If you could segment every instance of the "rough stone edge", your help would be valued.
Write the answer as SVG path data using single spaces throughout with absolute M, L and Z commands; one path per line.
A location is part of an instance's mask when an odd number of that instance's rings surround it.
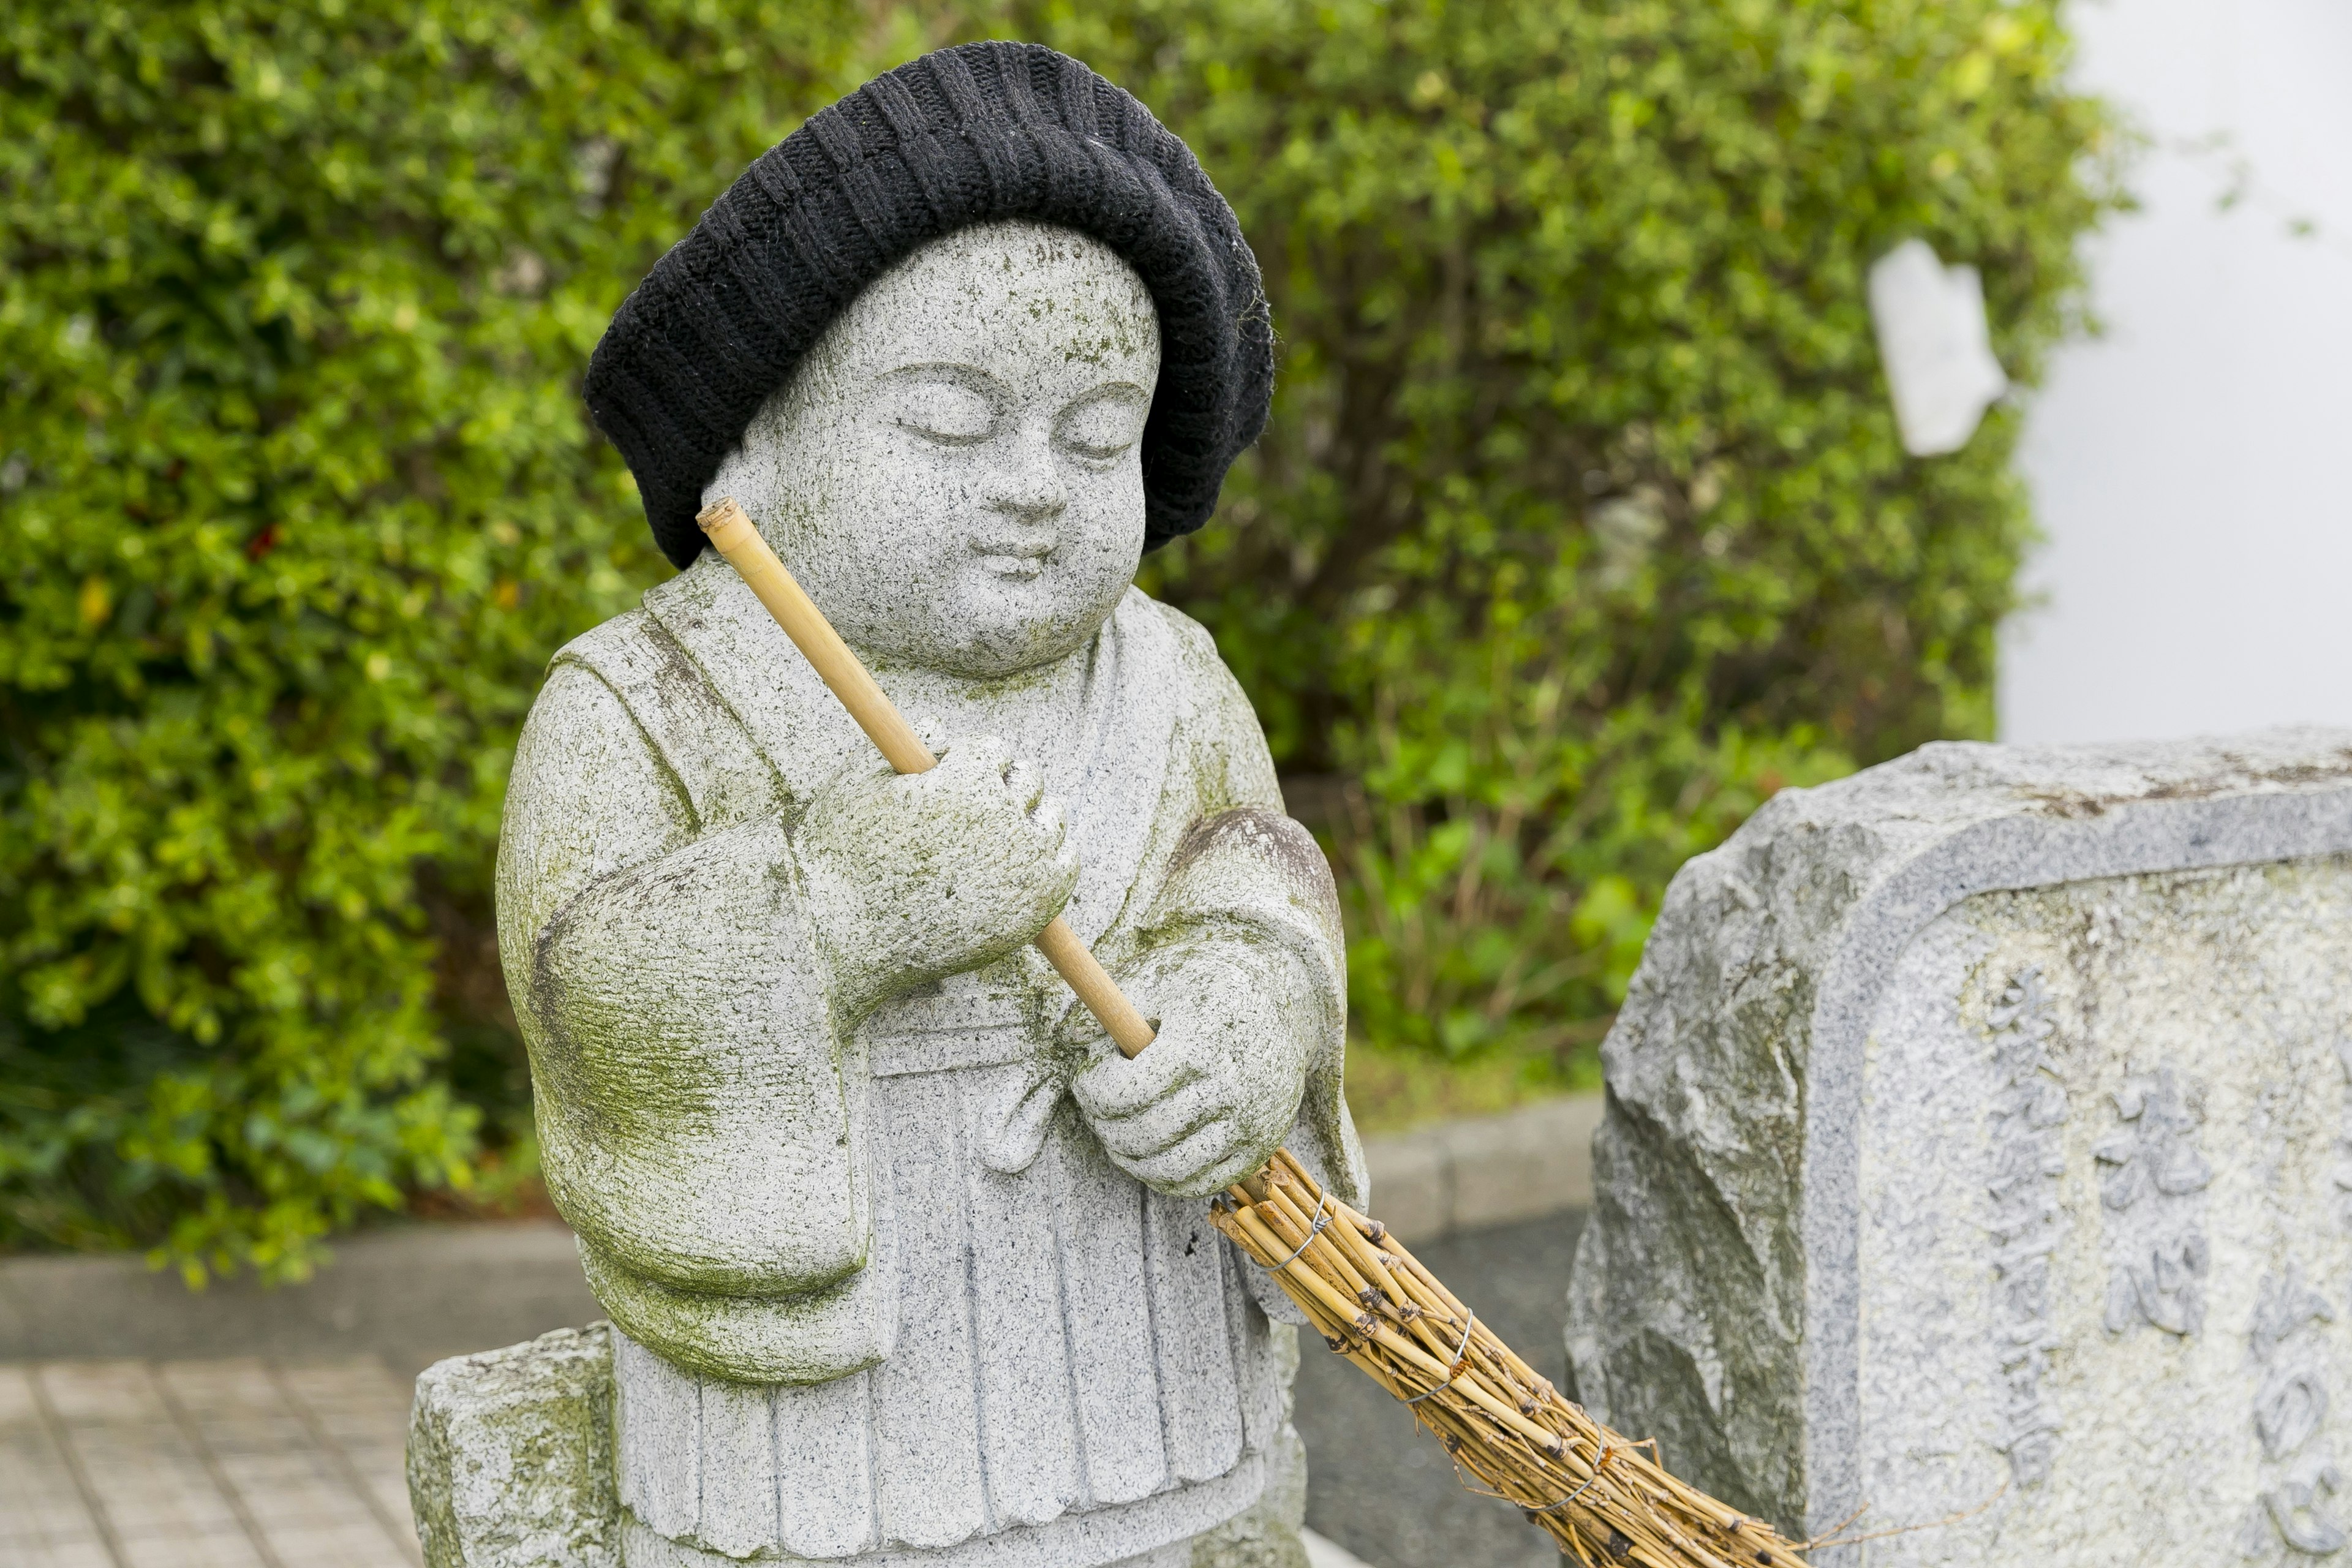
M 1286 1418 L 1266 1455 L 1265 1485 L 1257 1500 L 1238 1515 L 1192 1538 L 1190 1568 L 1307 1568 L 1308 1555 L 1303 1536 L 1307 1490 L 1307 1460 L 1303 1443 L 1294 1426 Z
M 426 1568 L 620 1568 L 620 1509 L 614 1480 L 610 1327 L 600 1322 L 584 1329 L 559 1330 L 509 1348 L 439 1362 L 418 1376 L 408 1436 L 406 1470 L 413 1510 Z
M 1665 1176 L 1717 1200 L 1725 1184 L 1769 1188 L 1800 1216 L 1801 1255 L 1747 1258 L 1783 1339 L 1762 1396 L 1801 1422 L 1800 1466 L 1782 1497 L 1759 1496 L 1742 1476 L 1707 1474 L 1732 1456 L 1688 1445 L 1694 1478 L 1809 1533 L 1827 1529 L 1859 1504 L 1856 1255 L 1859 1222 L 1857 1131 L 1864 1037 L 1895 959 L 1923 927 L 1974 895 L 2141 873 L 2206 868 L 2352 852 L 2352 731 L 2296 728 L 2224 741 L 2034 749 L 1941 742 L 1832 785 L 1779 795 L 1718 849 L 1688 863 L 1675 879 L 1602 1058 L 1609 1089 L 1594 1161 L 1599 1198 L 1572 1272 L 1567 1339 L 1578 1386 L 1606 1417 L 1625 1417 L 1609 1405 L 1611 1242 L 1655 1252 L 1675 1238 L 1617 1237 L 1636 1183 Z M 1710 1047 L 1719 1067 L 1744 1056 L 1745 1031 L 1788 1077 L 1789 1101 L 1778 1124 L 1726 1126 L 1688 1068 Z M 1808 994 L 1778 1003 L 1765 993 L 1801 987 L 1805 975 L 1819 977 Z M 1690 1134 L 1705 1129 L 1731 1142 L 1703 1148 Z M 1654 1034 L 1667 1048 L 1643 1053 Z M 1706 1310 L 1675 1301 L 1669 1313 Z

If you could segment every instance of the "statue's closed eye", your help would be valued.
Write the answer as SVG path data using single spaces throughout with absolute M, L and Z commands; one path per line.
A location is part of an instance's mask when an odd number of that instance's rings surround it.
M 1139 388 L 1124 383 L 1105 387 L 1074 402 L 1064 412 L 1056 425 L 1056 440 L 1085 457 L 1108 459 L 1127 450 L 1139 438 L 1149 405 L 1148 396 Z
M 942 377 L 909 378 L 901 381 L 895 390 L 892 409 L 898 426 L 936 442 L 951 445 L 968 445 L 984 441 L 994 433 L 998 414 L 990 400 L 973 387 Z

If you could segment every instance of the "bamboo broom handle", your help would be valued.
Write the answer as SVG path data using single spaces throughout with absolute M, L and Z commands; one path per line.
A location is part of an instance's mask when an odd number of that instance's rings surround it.
M 892 767 L 902 775 L 929 771 L 937 761 L 867 670 L 784 566 L 733 498 L 722 497 L 697 516 L 710 542 L 737 571 Z M 1125 1056 L 1133 1058 L 1153 1040 L 1154 1031 L 1083 942 L 1057 914 L 1035 938 L 1035 944 L 1101 1024 Z

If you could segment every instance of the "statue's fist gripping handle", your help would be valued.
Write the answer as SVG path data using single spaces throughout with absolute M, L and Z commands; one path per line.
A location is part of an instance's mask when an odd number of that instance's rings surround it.
M 762 538 L 748 515 L 731 497 L 723 497 L 699 513 L 697 520 L 712 544 L 745 581 L 854 719 L 899 774 L 925 773 L 936 765 L 934 756 Z M 1057 915 L 1039 933 L 1034 942 L 1127 1057 L 1134 1057 L 1155 1037 L 1152 1027 L 1062 919 Z

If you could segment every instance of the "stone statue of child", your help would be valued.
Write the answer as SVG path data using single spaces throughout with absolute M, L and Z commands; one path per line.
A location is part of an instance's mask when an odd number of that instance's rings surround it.
M 1050 50 L 981 44 L 927 57 L 863 89 L 760 160 L 622 310 L 590 375 L 590 405 L 635 470 L 658 536 L 686 570 L 559 654 L 518 746 L 499 859 L 500 948 L 532 1061 L 546 1178 L 614 1324 L 623 1551 L 632 1567 L 766 1559 L 912 1565 L 1181 1563 L 1223 1526 L 1214 1561 L 1291 1561 L 1297 1544 L 1238 1552 L 1234 1530 L 1297 1450 L 1286 1426 L 1287 1303 L 1207 1225 L 1202 1200 L 1286 1142 L 1345 1197 L 1360 1195 L 1362 1165 L 1340 1093 L 1344 960 L 1330 875 L 1311 838 L 1285 816 L 1262 732 L 1204 631 L 1130 584 L 1142 549 L 1205 518 L 1225 465 L 1263 423 L 1269 344 L 1254 262 L 1198 165 L 1130 98 Z M 942 759 L 924 775 L 894 777 L 734 573 L 679 521 L 730 493 Z M 1160 1030 L 1140 1058 L 1122 1058 L 1027 942 L 1061 911 Z

